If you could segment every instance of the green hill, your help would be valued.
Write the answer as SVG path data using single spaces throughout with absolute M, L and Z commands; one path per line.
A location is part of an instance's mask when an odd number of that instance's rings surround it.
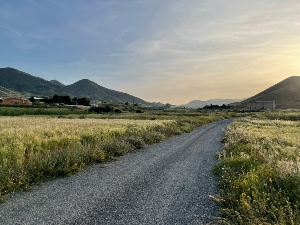
M 134 101 L 136 103 L 149 104 L 149 103 L 141 99 L 131 95 L 117 91 L 112 90 L 101 86 L 94 82 L 87 79 L 80 80 L 73 84 L 69 85 L 64 85 L 57 80 L 47 81 L 43 79 L 21 71 L 11 68 L 0 68 L 0 85 L 4 88 L 0 90 L 0 94 L 6 95 L 9 89 L 10 91 L 19 95 L 32 96 L 30 95 L 41 96 L 49 96 L 51 97 L 55 94 L 64 95 L 68 95 L 72 97 L 87 97 L 91 100 L 99 101 L 102 100 L 108 102 L 121 103 Z
M 18 92 L 5 88 L 1 86 L 0 87 L 0 97 L 12 97 L 19 96 L 22 95 Z
M 282 106 L 285 108 L 293 108 L 297 106 L 299 107 L 300 105 L 300 76 L 292 76 L 280 82 L 261 92 L 256 95 L 245 100 L 240 103 L 244 104 L 249 102 L 260 101 L 270 101 L 275 100 L 278 107 Z
M 5 88 L 15 90 L 13 91 L 19 92 L 23 94 L 28 94 L 39 95 L 52 96 L 56 93 L 59 93 L 60 91 L 58 86 L 54 85 L 47 81 L 41 78 L 33 76 L 27 73 L 11 68 L 0 68 L 0 85 Z
M 64 87 L 65 85 L 60 82 L 56 80 L 50 80 L 49 82 L 57 86 Z
M 87 79 L 83 79 L 73 84 L 65 86 L 61 89 L 75 96 L 80 97 L 88 97 L 91 99 L 99 100 L 103 100 L 107 102 L 113 102 L 117 103 L 132 102 L 133 100 L 137 103 L 141 103 L 143 104 L 148 103 L 141 99 L 128 94 L 108 89 L 99 85 L 94 82 Z

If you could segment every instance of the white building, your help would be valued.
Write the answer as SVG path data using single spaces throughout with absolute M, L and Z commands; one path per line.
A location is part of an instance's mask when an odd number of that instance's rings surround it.
M 275 100 L 272 101 L 258 101 L 247 103 L 246 108 L 249 109 L 255 110 L 256 109 L 274 110 L 276 109 L 276 107 Z

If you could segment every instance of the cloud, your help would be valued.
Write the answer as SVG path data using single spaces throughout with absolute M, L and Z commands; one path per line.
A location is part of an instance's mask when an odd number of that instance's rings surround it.
M 267 77 L 273 75 L 277 80 L 280 76 L 284 78 L 296 70 L 292 68 L 279 75 L 287 64 L 291 66 L 297 52 L 288 46 L 299 46 L 293 37 L 300 34 L 294 27 L 298 27 L 292 22 L 299 17 L 294 7 L 298 8 L 299 4 L 294 5 L 288 4 L 279 4 L 267 2 L 247 5 L 239 4 L 235 1 L 227 2 L 216 7 L 214 1 L 207 3 L 208 15 L 201 14 L 201 7 L 197 7 L 174 3 L 174 7 L 159 11 L 158 18 L 142 38 L 129 44 L 123 50 L 129 54 L 119 70 L 125 77 L 129 74 L 139 80 L 140 90 L 147 90 L 147 85 L 157 87 L 157 95 L 161 95 L 165 99 L 175 95 L 171 90 L 181 90 L 183 96 L 183 92 L 189 93 L 188 90 L 195 89 L 203 82 L 212 88 L 214 87 L 218 90 L 208 92 L 216 97 L 220 97 L 222 92 L 230 95 L 229 97 L 247 97 L 245 93 L 241 96 L 236 90 L 237 96 L 232 96 L 234 92 L 225 89 L 239 90 L 249 94 L 255 94 L 263 85 L 259 85 L 254 89 L 249 87 L 248 91 L 242 88 L 235 88 L 249 82 L 255 86 L 255 80 L 260 79 L 257 83 L 270 82 Z M 217 15 L 221 8 L 236 7 L 239 13 L 221 12 L 222 16 Z M 165 21 L 159 21 L 169 15 L 173 20 L 167 17 Z M 220 84 L 216 84 L 216 80 L 221 80 Z M 203 90 L 198 89 L 199 93 L 204 93 Z M 283 50 L 281 46 L 285 46 L 287 50 Z M 278 63 L 278 59 L 282 59 L 282 63 Z M 291 40 L 290 45 L 286 40 Z M 212 11 L 209 7 L 215 7 Z M 168 87 L 163 88 L 164 84 Z
M 33 67 L 43 65 L 48 69 L 50 74 L 64 74 L 65 83 L 76 78 L 90 78 L 110 88 L 130 93 L 148 100 L 175 103 L 185 103 L 193 99 L 230 98 L 246 97 L 288 76 L 299 73 L 300 67 L 298 60 L 299 56 L 300 14 L 300 4 L 297 0 L 281 1 L 265 0 L 261 1 L 231 0 L 226 1 L 212 0 L 188 0 L 144 1 L 140 0 L 126 1 L 113 0 L 109 1 L 83 1 L 75 0 L 70 3 L 62 1 L 47 1 L 27 0 L 22 2 L 8 3 L 0 3 L 0 32 L 2 37 L 0 45 L 10 50 L 6 55 L 7 60 L 13 62 L 21 61 Z

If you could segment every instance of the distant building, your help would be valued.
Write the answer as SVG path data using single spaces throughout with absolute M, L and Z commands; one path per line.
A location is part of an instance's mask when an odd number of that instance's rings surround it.
M 271 101 L 258 101 L 247 103 L 246 108 L 249 109 L 253 109 L 251 110 L 258 109 L 273 110 L 277 109 L 276 108 L 275 100 Z
M 16 98 L 4 98 L 2 103 L 5 104 L 17 104 L 28 105 L 32 105 L 32 102 L 31 102 L 27 99 L 20 97 L 19 98 L 15 97 Z

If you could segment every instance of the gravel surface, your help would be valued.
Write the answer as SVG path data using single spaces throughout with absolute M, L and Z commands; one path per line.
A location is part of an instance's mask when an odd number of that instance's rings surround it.
M 23 224 L 111 224 L 115 225 L 122 224 L 138 225 L 145 224 L 168 224 L 172 225 L 179 224 L 199 224 L 211 221 L 212 217 L 218 216 L 218 207 L 208 196 L 218 194 L 216 183 L 211 172 L 211 167 L 216 163 L 215 154 L 222 146 L 220 140 L 223 130 L 233 119 L 227 119 L 198 128 L 191 133 L 175 136 L 164 141 L 153 145 L 136 153 L 131 153 L 121 157 L 119 161 L 91 166 L 73 176 L 54 180 L 35 187 L 29 191 L 23 191 L 12 194 L 8 201 L 0 205 L 0 224 L 12 225 Z

